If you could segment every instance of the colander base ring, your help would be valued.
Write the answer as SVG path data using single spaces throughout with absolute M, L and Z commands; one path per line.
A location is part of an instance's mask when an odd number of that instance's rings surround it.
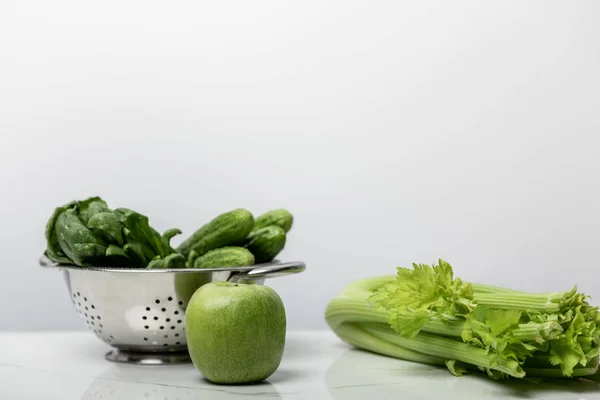
M 105 359 L 112 362 L 139 365 L 163 365 L 187 363 L 191 363 L 191 360 L 187 352 L 167 353 L 138 353 L 119 350 L 113 350 L 105 354 Z

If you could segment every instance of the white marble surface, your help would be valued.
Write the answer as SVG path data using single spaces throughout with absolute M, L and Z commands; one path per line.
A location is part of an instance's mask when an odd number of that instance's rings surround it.
M 116 364 L 104 360 L 103 355 L 110 348 L 87 332 L 66 333 L 0 333 L 0 400 L 60 399 L 68 400 L 214 400 L 247 398 L 272 399 L 472 399 L 600 399 L 600 384 L 577 381 L 557 381 L 552 383 L 538 384 L 520 381 L 493 382 L 481 376 L 454 377 L 444 369 L 406 362 L 351 349 L 339 341 L 329 332 L 289 332 L 284 357 L 280 368 L 266 383 L 247 386 L 217 386 L 204 381 L 191 364 L 171 366 L 147 367 Z

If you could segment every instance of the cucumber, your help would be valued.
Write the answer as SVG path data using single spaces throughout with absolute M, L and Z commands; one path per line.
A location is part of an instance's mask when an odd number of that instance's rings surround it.
M 286 240 L 286 234 L 284 229 L 276 225 L 272 225 L 253 231 L 248 237 L 246 247 L 254 255 L 256 263 L 260 263 L 272 261 L 285 246 Z
M 187 258 L 191 251 L 193 250 L 200 256 L 214 249 L 226 246 L 234 246 L 242 244 L 247 236 L 251 231 L 254 225 L 254 219 L 252 214 L 246 209 L 235 209 L 235 210 L 219 215 L 196 231 L 177 248 L 177 252 L 181 253 Z
M 249 250 L 239 247 L 230 246 L 212 250 L 195 260 L 193 266 L 195 268 L 213 268 L 236 267 L 247 266 L 254 265 L 255 257 Z
M 253 230 L 257 230 L 273 225 L 277 226 L 281 228 L 286 232 L 290 230 L 293 224 L 293 215 L 288 211 L 284 209 L 276 209 L 268 212 L 257 217 L 255 221 Z

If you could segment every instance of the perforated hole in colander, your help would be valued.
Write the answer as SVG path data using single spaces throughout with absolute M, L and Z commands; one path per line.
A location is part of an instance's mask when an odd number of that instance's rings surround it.
M 143 306 L 144 312 L 139 315 L 140 327 L 146 332 L 142 338 L 144 342 L 157 346 L 167 347 L 170 346 L 178 346 L 182 345 L 182 334 L 183 312 L 182 308 L 183 302 L 175 300 L 174 296 L 169 296 L 162 298 L 153 298 L 150 303 Z
M 108 343 L 111 343 L 115 338 L 111 335 L 106 336 L 104 329 L 104 325 L 102 321 L 102 317 L 96 307 L 91 298 L 87 295 L 82 295 L 80 290 L 72 294 L 73 298 L 72 301 L 75 308 L 81 319 L 87 326 L 87 327 L 102 339 Z

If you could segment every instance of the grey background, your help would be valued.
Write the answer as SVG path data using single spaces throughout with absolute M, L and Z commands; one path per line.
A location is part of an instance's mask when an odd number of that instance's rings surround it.
M 560 291 L 575 285 L 600 301 L 597 259 L 600 197 L 599 170 L 600 54 L 598 50 L 600 3 L 592 1 L 430 1 L 408 2 L 309 1 L 295 2 L 267 1 L 175 2 L 130 0 L 91 2 L 59 1 L 3 1 L 0 6 L 0 173 L 2 222 L 0 284 L 0 330 L 82 329 L 59 273 L 40 269 L 36 262 L 44 247 L 43 228 L 53 208 L 70 200 L 100 194 L 114 207 L 131 207 L 150 216 L 157 229 L 179 227 L 187 234 L 218 213 L 241 206 L 258 213 L 283 206 L 293 211 L 297 219 L 282 258 L 305 260 L 309 266 L 306 274 L 269 282 L 285 300 L 290 328 L 322 328 L 325 303 L 353 279 L 396 272 L 395 266 L 446 258 L 462 278 L 528 290 Z

